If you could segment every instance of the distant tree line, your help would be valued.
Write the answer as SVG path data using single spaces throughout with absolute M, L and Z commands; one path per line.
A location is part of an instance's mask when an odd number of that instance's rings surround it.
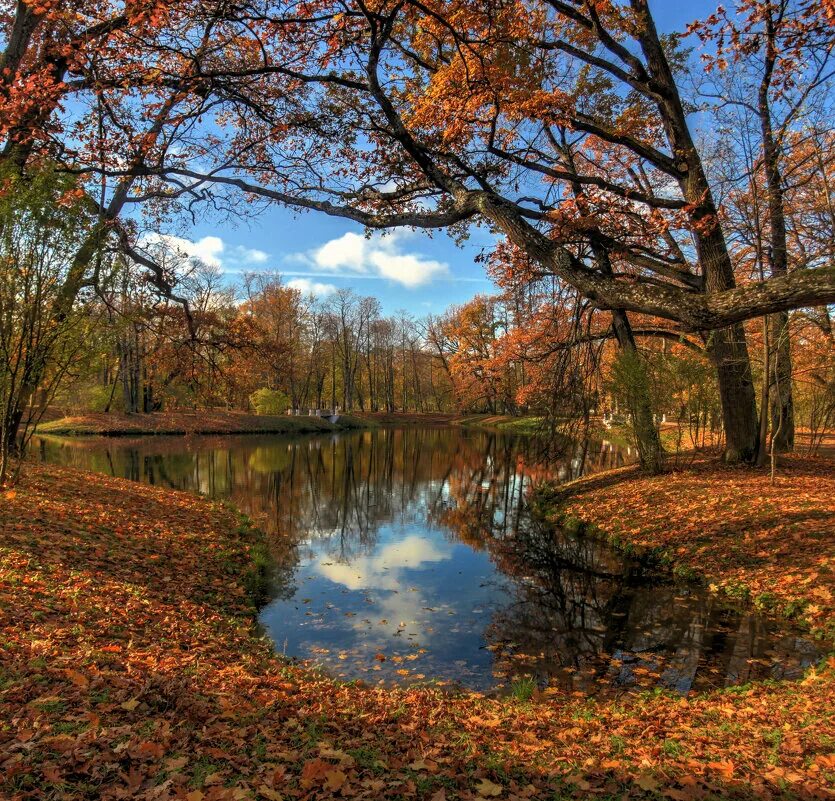
M 656 421 L 667 412 L 662 367 L 682 348 L 709 367 L 727 461 L 755 463 L 793 446 L 797 426 L 826 427 L 832 420 L 833 188 L 833 5 L 819 0 L 747 0 L 705 16 L 677 34 L 661 34 L 647 0 L 535 0 L 529 3 L 403 1 L 286 3 L 275 0 L 59 1 L 11 4 L 0 17 L 0 175 L 3 195 L 4 349 L 2 451 L 15 450 L 62 377 L 85 372 L 71 345 L 103 337 L 100 384 L 127 409 L 160 408 L 177 396 L 229 400 L 258 385 L 278 381 L 265 353 L 275 332 L 256 320 L 265 310 L 265 286 L 242 292 L 257 324 L 246 329 L 247 313 L 217 299 L 224 291 L 143 236 L 199 217 L 248 218 L 273 205 L 347 219 L 371 229 L 443 229 L 463 238 L 474 225 L 487 226 L 497 242 L 485 259 L 500 292 L 423 326 L 383 320 L 371 301 L 338 294 L 304 317 L 304 339 L 280 365 L 290 402 L 372 408 L 478 406 L 492 411 L 534 409 L 585 423 L 617 390 L 645 469 L 661 471 L 665 452 Z M 96 334 L 79 331 L 102 317 L 110 324 Z

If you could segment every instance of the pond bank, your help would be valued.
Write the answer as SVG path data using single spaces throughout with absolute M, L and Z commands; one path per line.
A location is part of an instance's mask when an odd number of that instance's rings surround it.
M 516 416 L 500 414 L 470 414 L 435 412 L 360 412 L 356 411 L 352 413 L 359 419 L 384 425 L 399 426 L 438 426 L 455 425 L 473 428 L 483 428 L 503 430 L 512 433 L 538 433 L 542 418 L 533 416 Z
M 254 415 L 242 412 L 219 410 L 203 410 L 192 412 L 164 412 L 145 414 L 99 413 L 87 413 L 66 417 L 41 424 L 37 429 L 37 434 L 68 436 L 130 436 L 153 435 L 184 435 L 312 433 L 371 427 L 375 423 L 349 415 L 341 415 L 335 424 L 323 418 L 307 416 L 292 417 L 288 416 Z
M 604 536 L 611 544 L 633 553 L 647 555 L 668 565 L 681 577 L 700 579 L 731 598 L 751 602 L 760 609 L 799 620 L 819 635 L 835 640 L 835 460 L 787 455 L 781 458 L 774 485 L 767 469 L 750 469 L 705 459 L 663 475 L 650 477 L 631 466 L 579 479 L 561 487 L 541 488 L 538 497 L 547 512 L 571 526 L 581 526 Z
M 835 774 L 835 727 L 832 710 L 834 664 L 823 666 L 799 683 L 759 684 L 688 698 L 664 694 L 637 695 L 601 701 L 554 695 L 541 703 L 491 700 L 475 695 L 450 696 L 430 689 L 384 690 L 332 682 L 303 667 L 283 664 L 255 633 L 244 577 L 251 574 L 259 537 L 228 508 L 195 496 L 69 469 L 29 465 L 19 488 L 0 496 L 0 661 L 0 796 L 12 798 L 186 798 L 190 801 L 351 797 L 416 799 L 520 798 L 620 797 L 671 798 L 677 801 L 707 797 L 826 797 Z
M 541 418 L 483 414 L 465 415 L 454 413 L 368 412 L 356 411 L 349 414 L 341 414 L 336 425 L 321 417 L 257 415 L 238 411 L 216 410 L 199 410 L 131 414 L 92 412 L 57 417 L 39 425 L 36 432 L 41 435 L 73 436 L 213 435 L 258 433 L 263 434 L 294 433 L 314 433 L 362 428 L 373 428 L 381 425 L 403 427 L 419 426 L 424 427 L 455 425 L 502 430 L 510 433 L 537 434 Z

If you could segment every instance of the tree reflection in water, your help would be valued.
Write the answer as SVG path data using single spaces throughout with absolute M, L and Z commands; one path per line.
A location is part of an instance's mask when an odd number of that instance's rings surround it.
M 752 613 L 727 610 L 702 588 L 678 586 L 649 574 L 642 566 L 596 541 L 555 530 L 530 514 L 525 499 L 530 484 L 545 478 L 572 479 L 581 467 L 580 446 L 558 461 L 543 461 L 534 439 L 464 429 L 442 427 L 374 430 L 323 436 L 270 436 L 40 441 L 41 458 L 149 483 L 231 499 L 269 534 L 276 566 L 273 599 L 260 618 L 281 652 L 314 659 L 338 676 L 388 682 L 439 680 L 484 689 L 507 686 L 520 676 L 534 676 L 539 686 L 585 693 L 661 686 L 685 692 L 767 677 L 795 677 L 818 656 L 811 643 Z M 624 455 L 605 442 L 586 449 L 585 470 L 600 470 L 621 463 Z

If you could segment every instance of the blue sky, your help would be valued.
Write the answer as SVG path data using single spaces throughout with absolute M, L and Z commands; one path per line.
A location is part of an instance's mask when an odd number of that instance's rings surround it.
M 478 293 L 490 292 L 493 284 L 484 277 L 484 266 L 474 262 L 475 257 L 493 242 L 486 229 L 474 228 L 468 241 L 459 246 L 443 232 L 426 233 L 402 231 L 366 240 L 361 226 L 317 213 L 295 213 L 289 209 L 272 208 L 246 224 L 235 226 L 206 222 L 191 228 L 182 244 L 183 250 L 220 265 L 233 281 L 242 270 L 279 271 L 288 283 L 321 295 L 348 286 L 361 295 L 373 295 L 381 301 L 385 314 L 403 309 L 418 317 L 441 312 L 450 305 L 463 303 Z M 719 0 L 649 0 L 658 26 L 662 31 L 680 30 L 686 23 L 715 9 Z

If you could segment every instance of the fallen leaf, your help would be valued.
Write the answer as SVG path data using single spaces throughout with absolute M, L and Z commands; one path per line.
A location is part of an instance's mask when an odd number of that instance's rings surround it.
M 503 787 L 483 777 L 476 786 L 476 792 L 483 797 L 497 797 L 503 794 Z
M 89 679 L 83 674 L 78 671 L 72 670 L 67 670 L 66 674 L 72 683 L 80 687 L 87 687 L 89 684 Z
M 325 789 L 332 791 L 338 790 L 345 784 L 347 777 L 344 771 L 337 769 L 325 772 Z
M 172 758 L 165 761 L 165 769 L 170 772 L 175 772 L 179 771 L 188 764 L 188 757 L 180 757 L 176 758 Z
M 652 792 L 658 789 L 659 783 L 651 776 L 647 774 L 643 774 L 636 779 L 636 783 L 643 791 Z

